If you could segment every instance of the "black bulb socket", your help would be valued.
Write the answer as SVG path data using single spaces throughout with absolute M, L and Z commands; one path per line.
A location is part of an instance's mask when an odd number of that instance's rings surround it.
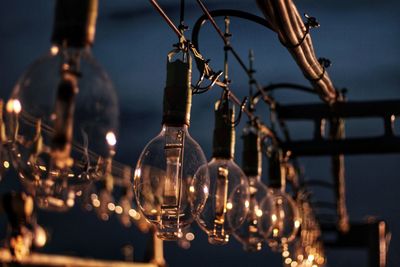
M 53 44 L 70 47 L 81 48 L 93 44 L 95 35 L 96 22 L 98 10 L 98 0 L 57 0 L 56 3 L 53 30 L 51 40 Z
M 234 110 L 230 107 L 228 98 L 223 98 L 216 102 L 214 111 L 215 117 L 215 124 L 213 138 L 213 158 L 219 158 L 230 159 L 234 158 L 235 139 L 234 118 Z

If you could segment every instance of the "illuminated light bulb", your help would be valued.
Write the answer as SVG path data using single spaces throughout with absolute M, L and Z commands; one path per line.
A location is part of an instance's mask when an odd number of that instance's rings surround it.
M 44 247 L 47 241 L 47 234 L 45 230 L 40 225 L 36 225 L 34 229 L 34 234 L 33 232 L 34 237 L 33 242 L 35 246 L 35 247 L 40 248 Z
M 234 116 L 233 111 L 229 106 L 229 102 L 225 93 L 222 99 L 215 104 L 215 125 L 213 143 L 213 156 L 210 162 L 202 167 L 197 171 L 193 180 L 195 182 L 201 177 L 209 174 L 210 180 L 209 195 L 202 212 L 196 218 L 200 228 L 208 234 L 208 241 L 212 244 L 222 245 L 227 243 L 231 234 L 245 221 L 249 208 L 249 190 L 248 181 L 246 176 L 238 165 L 234 161 L 234 151 L 235 135 L 233 123 Z
M 55 210 L 65 210 L 71 207 L 72 201 L 68 196 L 68 191 L 78 191 L 89 185 L 91 179 L 99 174 L 98 158 L 108 158 L 112 154 L 108 141 L 114 142 L 109 133 L 117 133 L 118 107 L 116 94 L 108 76 L 92 56 L 90 47 L 93 42 L 98 0 L 57 0 L 54 29 L 52 37 L 53 45 L 48 54 L 33 63 L 18 81 L 6 105 L 7 136 L 13 142 L 10 150 L 13 164 L 30 194 L 34 195 L 40 208 Z
M 261 208 L 266 215 L 266 216 L 261 219 L 259 225 L 270 247 L 274 249 L 279 250 L 282 246 L 282 245 L 293 241 L 296 235 L 300 225 L 300 219 L 298 214 L 298 210 L 294 201 L 289 195 L 276 188 L 269 188 L 267 197 L 263 201 L 261 204 Z
M 243 245 L 244 250 L 249 251 L 257 251 L 261 250 L 265 238 L 259 228 L 259 220 L 266 216 L 261 208 L 261 204 L 268 192 L 268 188 L 261 182 L 262 158 L 261 149 L 261 143 L 258 131 L 250 122 L 244 129 L 242 139 L 243 137 L 244 146 L 242 159 L 243 159 L 242 167 L 249 180 L 249 191 L 250 195 L 249 206 L 249 212 L 245 221 L 234 233 L 234 237 Z
M 209 181 L 207 172 L 197 178 L 196 183 L 192 183 L 193 177 L 197 169 L 206 163 L 206 159 L 200 146 L 190 135 L 188 131 L 190 118 L 191 100 L 191 59 L 189 53 L 176 50 L 168 55 L 167 70 L 167 78 L 164 96 L 163 126 L 160 134 L 148 143 L 141 154 L 136 167 L 134 178 L 134 185 L 137 204 L 144 217 L 157 228 L 157 236 L 164 240 L 176 240 L 183 237 L 182 229 L 189 225 L 194 219 L 193 214 L 200 212 L 206 199 Z M 196 199 L 189 199 L 192 195 L 196 195 Z
M 268 194 L 261 203 L 261 208 L 265 216 L 259 220 L 259 225 L 260 229 L 268 243 L 269 246 L 274 250 L 282 250 L 288 243 L 292 242 L 295 238 L 301 223 L 301 219 L 299 215 L 299 211 L 297 206 L 291 196 L 284 192 L 286 174 L 285 169 L 281 162 L 281 152 L 274 150 L 271 152 L 270 165 L 270 185 L 268 189 Z

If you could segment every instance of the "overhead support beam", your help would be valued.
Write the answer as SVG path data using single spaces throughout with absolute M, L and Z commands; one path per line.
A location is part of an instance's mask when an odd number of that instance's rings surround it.
M 291 151 L 296 156 L 320 156 L 327 155 L 350 154 L 379 154 L 400 153 L 400 137 L 391 137 L 362 138 L 349 138 L 341 140 L 323 140 L 325 139 L 317 140 L 317 139 L 302 141 L 294 141 L 281 143 L 282 148 L 286 151 Z
M 280 105 L 276 107 L 277 113 L 280 119 L 287 120 L 317 120 L 327 118 L 338 117 L 342 118 L 357 117 L 361 118 L 364 117 L 381 117 L 400 116 L 400 100 L 386 100 L 384 101 L 349 102 L 337 102 L 331 105 L 323 104 L 312 104 L 314 103 L 307 104 L 285 105 Z
M 375 220 L 365 223 L 351 223 L 349 231 L 346 233 L 342 233 L 336 230 L 336 225 L 321 225 L 323 233 L 329 233 L 336 232 L 337 234 L 334 239 L 328 238 L 327 234 L 324 242 L 325 246 L 332 249 L 340 249 L 353 248 L 355 249 L 364 248 L 368 250 L 369 264 L 370 267 L 385 267 L 387 262 L 387 254 L 391 235 L 385 222 L 381 220 Z

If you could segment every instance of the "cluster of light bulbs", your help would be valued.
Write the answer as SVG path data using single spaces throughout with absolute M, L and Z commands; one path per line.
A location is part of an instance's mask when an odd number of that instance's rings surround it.
M 243 131 L 244 139 L 250 140 L 250 151 L 255 154 L 256 166 L 250 171 L 244 163 L 244 172 L 234 161 L 235 130 L 233 124 L 234 115 L 227 94 L 223 94 L 215 107 L 214 153 L 208 164 L 200 146 L 189 134 L 191 98 L 191 57 L 185 49 L 175 49 L 168 56 L 162 132 L 146 145 L 139 159 L 133 174 L 133 187 L 130 183 L 130 172 L 125 172 L 115 179 L 113 158 L 117 139 L 118 104 L 115 92 L 107 75 L 91 55 L 90 46 L 72 47 L 65 43 L 56 43 L 47 55 L 35 62 L 22 76 L 16 85 L 5 107 L 6 113 L 0 124 L 1 151 L 3 167 L 7 169 L 10 160 L 27 190 L 35 199 L 38 206 L 43 209 L 63 211 L 73 207 L 77 197 L 84 196 L 85 207 L 89 209 L 94 207 L 101 219 L 107 220 L 111 213 L 117 213 L 124 225 L 130 225 L 131 220 L 139 220 L 143 217 L 155 227 L 159 238 L 166 240 L 181 240 L 192 222 L 196 221 L 202 230 L 207 233 L 210 244 L 226 244 L 232 235 L 249 251 L 259 251 L 265 241 L 275 251 L 281 251 L 286 264 L 292 266 L 319 266 L 324 264 L 323 251 L 320 245 L 318 227 L 309 210 L 295 202 L 282 185 L 268 187 L 261 182 L 261 141 L 256 124 L 249 123 Z M 114 201 L 113 192 L 116 180 L 122 181 L 119 186 L 123 191 L 119 201 Z M 303 225 L 299 238 L 294 242 L 302 221 Z M 138 210 L 133 208 L 134 197 Z M 294 244 L 295 249 L 290 251 L 290 244 Z M 300 258 L 305 259 L 302 265 Z

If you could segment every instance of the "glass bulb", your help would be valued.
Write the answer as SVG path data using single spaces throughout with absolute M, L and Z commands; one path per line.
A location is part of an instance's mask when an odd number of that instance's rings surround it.
M 90 180 L 93 176 L 100 175 L 98 163 L 111 156 L 114 149 L 115 142 L 111 135 L 115 137 L 118 121 L 118 106 L 115 92 L 108 76 L 92 56 L 89 47 L 78 49 L 53 46 L 49 53 L 32 64 L 19 80 L 15 86 L 10 98 L 6 105 L 6 124 L 8 138 L 12 141 L 11 153 L 12 161 L 20 178 L 24 183 L 31 194 L 35 195 L 40 208 L 59 210 L 64 210 L 70 207 L 71 197 L 64 196 L 77 191 L 88 185 Z
M 208 190 L 209 195 L 202 212 L 198 215 L 196 219 L 201 229 L 208 234 L 208 239 L 211 244 L 226 244 L 229 240 L 229 236 L 237 229 L 238 229 L 245 220 L 250 206 L 249 187 L 247 178 L 238 165 L 232 159 L 214 158 L 207 164 L 202 166 L 196 173 L 194 183 L 199 183 L 195 181 L 202 178 L 201 177 L 209 175 L 210 179 L 210 187 Z
M 261 203 L 261 208 L 264 215 L 259 222 L 259 226 L 261 231 L 264 235 L 270 247 L 275 250 L 281 250 L 283 245 L 293 241 L 300 226 L 301 220 L 299 216 L 299 212 L 295 202 L 293 200 L 289 195 L 283 192 L 278 188 L 270 188 L 268 194 Z
M 199 212 L 207 199 L 209 182 L 207 173 L 198 176 L 196 182 L 196 186 L 191 186 L 192 180 L 195 173 L 198 168 L 207 163 L 203 151 L 196 141 L 190 136 L 187 126 L 175 127 L 164 125 L 159 135 L 149 142 L 141 154 L 135 170 L 134 181 L 136 198 L 138 206 L 146 219 L 156 226 L 158 233 L 158 237 L 165 240 L 175 240 L 181 238 L 183 234 L 182 229 L 190 224 L 193 220 L 193 214 Z M 190 203 L 189 197 L 195 193 L 196 199 Z
M 261 204 L 265 197 L 268 193 L 268 189 L 260 180 L 259 175 L 254 177 L 249 177 L 249 181 L 250 203 L 249 211 L 245 221 L 233 234 L 238 241 L 243 244 L 244 250 L 249 251 L 258 251 L 262 249 L 262 244 L 264 241 L 264 237 L 259 228 L 259 220 L 266 216 L 261 208 Z

